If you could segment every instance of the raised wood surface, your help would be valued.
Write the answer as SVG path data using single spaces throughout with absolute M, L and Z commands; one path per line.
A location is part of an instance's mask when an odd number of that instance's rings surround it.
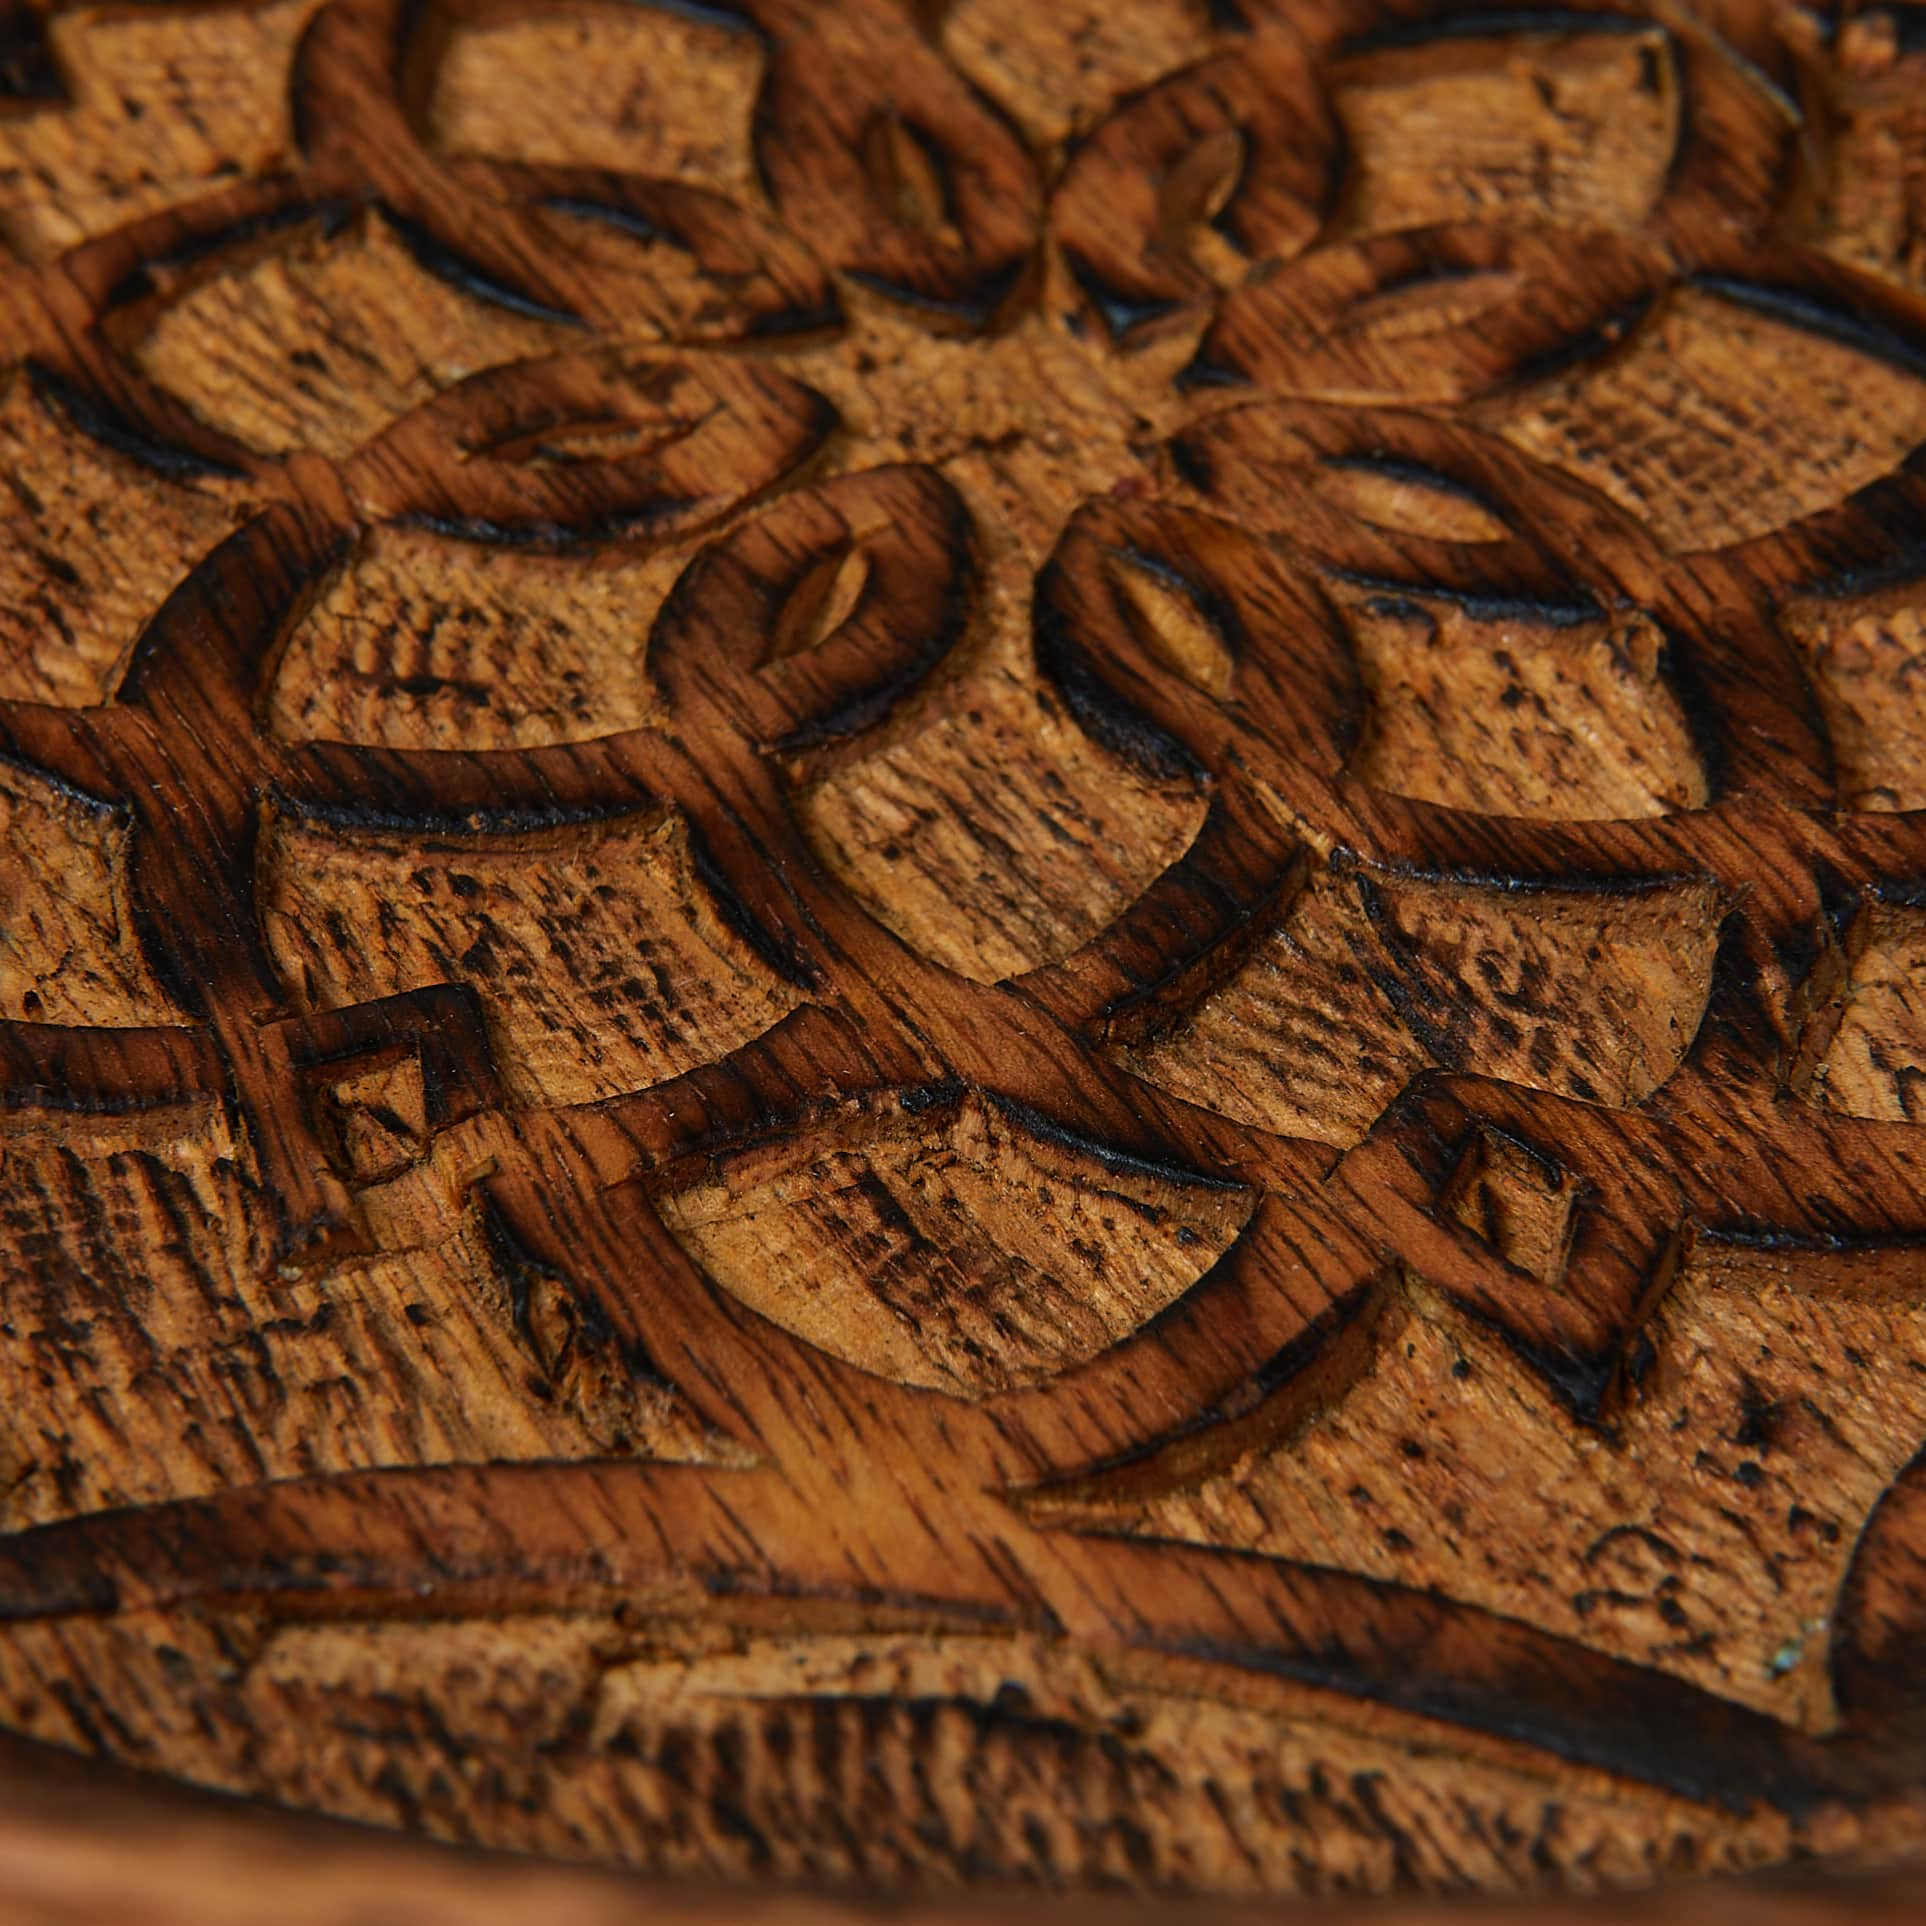
M 284 0 L 10 12 L 0 62 L 0 1730 L 163 1777 L 452 1841 L 745 1884 L 1215 1894 L 1575 1891 L 1761 1868 L 1882 1866 L 1926 1846 L 1926 450 L 1926 9 L 1712 0 L 1493 12 L 1404 0 L 735 0 L 698 5 Z

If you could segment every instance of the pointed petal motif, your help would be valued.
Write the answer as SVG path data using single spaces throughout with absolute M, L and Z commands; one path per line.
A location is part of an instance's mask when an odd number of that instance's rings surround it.
M 755 113 L 757 161 L 784 221 L 852 279 L 958 325 L 987 326 L 1028 267 L 1041 209 L 1034 163 L 1006 119 L 915 36 L 887 33 L 876 14 L 854 15 L 844 35 L 825 12 L 826 33 L 786 40 L 769 64 Z

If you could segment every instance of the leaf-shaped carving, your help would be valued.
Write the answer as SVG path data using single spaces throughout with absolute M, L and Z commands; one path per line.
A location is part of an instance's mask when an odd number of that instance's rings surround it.
M 461 169 L 461 177 L 508 204 L 527 203 L 530 231 L 546 240 L 554 257 L 569 268 L 571 301 L 587 321 L 628 339 L 660 338 L 686 344 L 762 340 L 827 328 L 841 318 L 829 275 L 800 241 L 768 216 L 705 188 L 579 169 L 521 168 L 479 164 Z
M 962 638 L 975 578 L 970 518 L 955 488 L 933 468 L 905 466 L 864 470 L 792 495 L 701 551 L 680 579 L 651 639 L 651 671 L 677 704 L 703 702 L 721 711 L 729 728 L 749 729 L 792 748 L 810 747 L 870 729 L 906 699 Z
M 1180 1170 L 1147 1165 L 1065 1132 L 1007 1102 L 970 1092 L 932 1108 L 919 1102 L 878 1123 L 830 1124 L 813 1136 L 730 1157 L 715 1178 L 661 1200 L 662 1220 L 715 1280 L 759 1313 L 839 1357 L 898 1382 L 975 1398 L 1043 1382 L 1120 1342 L 1179 1296 L 1227 1249 L 1255 1205 L 1253 1193 Z
M 1359 708 L 1356 667 L 1336 616 L 1310 580 L 1248 530 L 1222 518 L 1163 502 L 1089 502 L 1070 520 L 1036 586 L 1032 629 L 1039 666 L 1092 735 L 1148 773 L 1198 777 L 1216 755 L 1234 677 L 1236 709 L 1260 724 L 1292 761 L 1335 774 L 1353 745 Z
M 1251 46 L 1168 77 L 1126 103 L 1071 154 L 1053 205 L 1052 222 L 1070 268 L 1118 336 L 1241 279 L 1253 261 L 1296 253 L 1316 234 L 1331 196 L 1337 152 L 1336 129 L 1321 91 L 1297 43 L 1287 36 L 1267 35 Z
M 819 648 L 852 616 L 870 578 L 871 568 L 867 553 L 853 541 L 837 545 L 808 568 L 793 587 L 774 623 L 765 660 L 771 662 Z
M 1495 316 L 1519 300 L 1530 288 L 1526 274 L 1506 269 L 1472 270 L 1423 275 L 1398 281 L 1357 301 L 1342 318 L 1339 333 L 1360 342 L 1428 343 L 1432 337 L 1448 336 L 1485 316 Z
M 1193 375 L 1200 380 L 1259 382 L 1280 395 L 1372 404 L 1454 404 L 1490 392 L 1541 360 L 1600 353 L 1621 335 L 1670 270 L 1665 255 L 1645 241 L 1604 233 L 1587 236 L 1581 249 L 1565 236 L 1489 227 L 1455 225 L 1326 246 L 1229 295 L 1198 351 Z
M 1192 582 L 1174 568 L 1142 553 L 1119 549 L 1113 553 L 1112 575 L 1135 618 L 1139 635 L 1160 659 L 1200 690 L 1221 701 L 1229 695 L 1235 663 L 1231 642 Z
M 1512 533 L 1503 521 L 1470 490 L 1418 464 L 1381 457 L 1328 458 L 1306 479 L 1328 500 L 1374 526 L 1393 532 L 1408 532 L 1443 541 L 1478 543 L 1503 541 Z
M 616 537 L 661 542 L 707 524 L 782 478 L 816 450 L 835 422 L 822 396 L 749 357 L 613 348 L 489 369 L 430 401 L 398 424 L 356 465 L 357 488 L 385 517 L 427 521 L 449 532 L 495 541 L 510 529 L 543 546 L 567 545 Z
M 873 117 L 861 136 L 862 157 L 874 191 L 893 219 L 944 246 L 960 247 L 961 239 L 952 215 L 953 197 L 947 165 L 938 147 L 893 109 L 886 109 Z
M 1218 219 L 1235 191 L 1247 162 L 1247 140 L 1237 127 L 1225 127 L 1204 136 L 1166 170 L 1158 186 L 1158 222 L 1164 233 L 1181 244 L 1194 230 Z
M 974 327 L 989 321 L 1028 262 L 1041 205 L 1031 159 L 1004 119 L 919 40 L 882 35 L 875 16 L 867 16 L 868 31 L 843 38 L 833 33 L 787 42 L 770 63 L 756 110 L 757 159 L 784 219 L 837 267 L 876 287 Z

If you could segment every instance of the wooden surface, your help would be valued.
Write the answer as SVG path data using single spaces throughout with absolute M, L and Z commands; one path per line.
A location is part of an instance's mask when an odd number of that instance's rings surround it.
M 576 1926 L 1037 1926 L 1071 1917 L 1082 1926 L 1163 1926 L 1176 1915 L 1199 1926 L 1648 1926 L 1911 1926 L 1926 1898 L 1919 1874 L 1780 1872 L 1678 1882 L 1634 1893 L 1485 1901 L 1460 1895 L 1233 1900 L 1107 1892 L 1070 1897 L 1002 1887 L 894 1898 L 703 1881 L 660 1882 L 635 1874 L 474 1852 L 158 1785 L 116 1768 L 86 1767 L 45 1749 L 0 1739 L 0 1926 L 256 1926 L 265 1915 L 290 1926 L 514 1926 L 560 1919 Z
M 435 1838 L 738 1885 L 1216 1895 L 1571 1892 L 1772 1867 L 1884 1867 L 1926 1842 L 1926 460 L 1926 10 L 1712 1 L 1485 14 L 1406 0 L 737 0 L 690 5 L 279 0 L 9 13 L 0 56 L 0 1402 L 0 1731 L 152 1775 Z

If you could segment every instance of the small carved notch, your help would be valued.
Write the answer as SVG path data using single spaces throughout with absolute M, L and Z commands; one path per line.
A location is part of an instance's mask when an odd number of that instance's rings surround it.
M 1511 1265 L 1554 1287 L 1561 1281 L 1574 1237 L 1581 1181 L 1557 1161 L 1521 1141 L 1483 1125 L 1468 1140 L 1438 1198 L 1438 1214 L 1468 1231 Z
M 940 148 L 918 127 L 894 111 L 874 116 L 864 134 L 862 148 L 864 165 L 881 201 L 892 216 L 920 234 L 951 248 L 960 246 L 948 166 Z
M 1377 528 L 1393 532 L 1411 533 L 1449 542 L 1479 544 L 1503 541 L 1511 532 L 1500 515 L 1471 486 L 1423 464 L 1386 455 L 1370 454 L 1328 456 L 1307 471 L 1307 478 L 1325 499 Z
M 419 1053 L 411 1052 L 387 1061 L 358 1065 L 327 1088 L 324 1103 L 345 1176 L 357 1184 L 379 1183 L 398 1175 L 425 1154 L 429 1137 L 425 1080 Z

